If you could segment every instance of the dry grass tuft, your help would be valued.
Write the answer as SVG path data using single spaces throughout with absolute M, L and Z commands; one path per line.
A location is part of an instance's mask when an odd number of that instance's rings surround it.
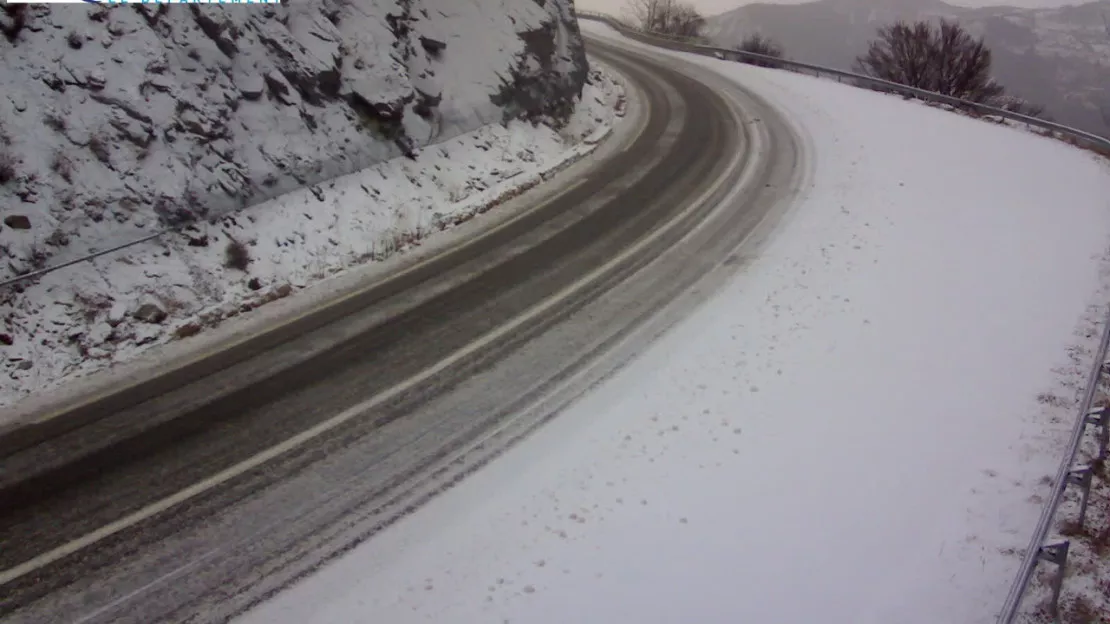
M 242 242 L 232 239 L 225 249 L 225 267 L 246 272 L 251 261 L 249 250 Z
M 1105 624 L 1106 620 L 1102 619 L 1100 611 L 1090 599 L 1083 595 L 1077 595 L 1063 601 L 1059 610 L 1059 624 Z
M 102 132 L 97 132 L 90 135 L 88 146 L 93 155 L 102 163 L 107 166 L 111 167 L 110 149 L 108 143 L 107 136 Z
M 54 155 L 51 164 L 51 169 L 67 182 L 72 183 L 73 172 L 74 166 L 72 161 L 63 151 L 57 151 Z

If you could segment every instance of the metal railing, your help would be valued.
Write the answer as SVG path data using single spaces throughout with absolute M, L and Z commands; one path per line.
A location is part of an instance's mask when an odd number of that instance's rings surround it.
M 1076 527 L 1083 528 L 1094 473 L 1090 464 L 1077 464 L 1077 456 L 1088 428 L 1097 429 L 1098 462 L 1106 461 L 1110 436 L 1110 406 L 1093 407 L 1097 389 L 1104 376 L 1110 374 L 1107 352 L 1110 345 L 1110 309 L 1103 319 L 1102 333 L 1069 442 L 1052 485 L 1052 490 L 1023 557 L 1021 566 L 998 616 L 998 624 L 1010 624 L 1015 619 L 1038 563 L 1044 560 L 1057 566 L 1052 580 L 1050 609 L 1056 617 L 1070 544 L 1069 540 L 1061 538 L 1048 539 L 1068 485 L 1079 489 L 1080 503 Z M 988 116 L 998 117 L 1041 129 L 1081 147 L 1092 148 L 1110 156 L 1110 140 L 1091 133 L 1023 114 L 842 70 L 737 50 L 709 46 L 695 40 L 639 30 L 609 15 L 579 10 L 578 17 L 604 22 L 631 39 L 660 47 L 775 68 L 833 78 L 862 88 L 898 94 Z
M 578 10 L 578 17 L 604 22 L 623 34 L 635 40 L 665 48 L 711 56 L 721 55 L 724 59 L 751 63 L 824 77 L 830 77 L 852 85 L 879 91 L 889 92 L 974 112 L 984 116 L 995 116 L 1022 123 L 1064 136 L 1083 147 L 1094 148 L 1110 152 L 1110 139 L 1088 132 L 1046 120 L 1008 110 L 916 88 L 858 73 L 739 50 L 709 46 L 688 38 L 638 30 L 610 15 Z

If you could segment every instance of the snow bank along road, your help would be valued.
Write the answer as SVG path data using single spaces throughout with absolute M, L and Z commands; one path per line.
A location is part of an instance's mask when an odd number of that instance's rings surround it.
M 591 52 L 626 76 L 634 104 L 627 123 L 638 124 L 626 142 L 544 202 L 418 266 L 251 341 L 141 385 L 120 390 L 0 439 L 0 615 L 7 622 L 66 621 L 220 621 L 245 610 L 374 532 L 506 446 L 613 369 L 739 265 L 738 244 L 756 245 L 781 214 L 806 174 L 798 138 L 767 104 L 717 75 L 680 60 L 664 60 L 591 42 Z

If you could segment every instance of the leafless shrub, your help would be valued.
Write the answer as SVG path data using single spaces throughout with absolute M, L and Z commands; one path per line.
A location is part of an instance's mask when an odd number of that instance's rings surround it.
M 67 36 L 67 43 L 70 48 L 76 50 L 81 49 L 84 44 L 84 36 L 75 30 L 71 30 Z
M 1099 609 L 1092 600 L 1083 595 L 1075 595 L 1060 606 L 1060 617 L 1058 621 L 1062 624 L 1098 624 L 1102 621 Z
M 993 99 L 989 104 L 997 108 L 1024 115 L 1048 120 L 1049 118 L 1045 113 L 1044 107 L 1031 103 L 1024 99 L 1010 94 L 1003 94 Z
M 992 57 L 982 38 L 976 40 L 955 22 L 941 20 L 938 28 L 925 20 L 912 23 L 901 21 L 878 29 L 878 38 L 870 43 L 867 53 L 857 58 L 856 71 L 875 77 L 917 88 L 976 102 L 989 102 L 1001 96 L 1005 90 L 990 75 Z
M 1108 464 L 1105 458 L 1095 458 L 1088 463 L 1095 475 L 1104 478 L 1110 477 L 1110 474 L 1107 474 L 1106 469 Z
M 110 151 L 106 134 L 102 130 L 91 134 L 89 140 L 88 147 L 95 157 L 102 163 L 107 166 L 111 167 Z
M 55 112 L 51 111 L 44 114 L 43 119 L 43 124 L 59 132 L 64 132 L 67 128 L 67 123 L 65 119 Z
M 232 238 L 227 245 L 225 249 L 225 267 L 231 269 L 242 271 L 246 272 L 251 261 L 249 249 L 241 242 Z
M 43 248 L 36 244 L 32 244 L 29 249 L 28 258 L 33 269 L 38 270 L 45 268 L 49 259 L 49 254 Z
M 1086 528 L 1074 519 L 1067 519 L 1060 522 L 1058 527 L 1058 531 L 1062 536 L 1075 538 L 1089 535 Z
M 0 152 L 0 185 L 5 184 L 13 180 L 17 177 L 17 172 L 18 160 L 9 152 L 5 150 Z
M 784 54 L 783 48 L 775 41 L 758 33 L 754 33 L 745 38 L 735 49 L 739 51 L 777 58 L 783 58 Z M 748 61 L 749 63 L 756 65 L 770 67 L 775 65 L 770 62 L 759 60 Z
M 697 9 L 691 4 L 678 0 L 627 0 L 626 9 L 639 28 L 646 31 L 681 37 L 695 37 L 699 35 L 705 23 L 704 19 Z
M 59 198 L 59 201 L 65 211 L 71 211 L 75 209 L 77 196 L 72 190 L 67 190 L 62 192 Z
M 166 195 L 161 195 L 154 200 L 153 209 L 161 222 L 166 227 L 174 228 L 197 221 L 197 215 L 185 206 L 176 198 Z
M 4 4 L 1 8 L 6 15 L 6 20 L 0 22 L 0 30 L 5 36 L 9 42 L 14 44 L 19 34 L 25 26 L 27 21 L 28 13 L 26 4 Z
M 73 171 L 73 162 L 63 151 L 57 151 L 54 155 L 51 164 L 51 169 L 67 182 L 72 183 Z
M 1105 557 L 1110 551 L 1110 524 L 1093 533 L 1091 540 L 1092 550 L 1100 557 Z
M 57 227 L 45 241 L 46 244 L 55 247 L 63 247 L 68 245 L 70 241 L 69 236 L 63 229 Z
M 113 303 L 112 299 L 106 294 L 92 292 L 76 291 L 73 295 L 73 299 L 77 303 L 82 315 L 87 322 L 94 320 L 98 315 L 103 313 L 112 307 Z
M 1044 405 L 1056 408 L 1066 408 L 1071 406 L 1071 402 L 1067 399 L 1050 392 L 1041 392 L 1036 397 L 1038 402 Z
M 1094 560 L 1086 558 L 1075 558 L 1075 560 L 1069 560 L 1065 569 L 1065 574 L 1069 577 L 1078 577 L 1090 575 L 1097 572 L 1098 566 Z

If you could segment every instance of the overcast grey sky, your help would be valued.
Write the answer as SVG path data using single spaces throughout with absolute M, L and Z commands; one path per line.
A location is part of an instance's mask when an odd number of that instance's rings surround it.
M 1027 7 L 1051 7 L 1083 3 L 1075 0 L 946 0 L 951 4 L 967 6 L 982 6 L 1003 5 Z M 755 0 L 688 0 L 699 8 L 704 14 L 708 15 L 720 13 L 744 4 L 753 4 Z M 625 6 L 627 0 L 575 0 L 576 6 L 581 9 L 617 13 Z M 758 0 L 765 3 L 792 4 L 808 0 Z

